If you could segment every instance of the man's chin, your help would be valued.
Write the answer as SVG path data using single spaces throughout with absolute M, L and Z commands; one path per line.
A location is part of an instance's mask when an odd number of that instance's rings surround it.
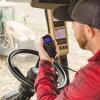
M 80 46 L 81 49 L 87 49 L 84 47 Z
M 86 45 L 82 44 L 79 44 L 80 48 L 82 49 L 86 49 Z

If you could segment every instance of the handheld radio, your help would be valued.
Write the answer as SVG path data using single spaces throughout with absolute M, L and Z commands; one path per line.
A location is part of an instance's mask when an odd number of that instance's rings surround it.
M 53 40 L 50 35 L 45 35 L 47 36 L 42 37 L 44 42 L 43 43 L 44 48 L 47 52 L 50 57 L 55 58 L 56 54 L 56 49 L 55 44 Z

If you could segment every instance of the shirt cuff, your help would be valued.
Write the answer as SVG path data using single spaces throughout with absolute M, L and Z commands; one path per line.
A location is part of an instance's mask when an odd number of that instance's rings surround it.
M 47 66 L 52 66 L 52 62 L 51 62 L 47 60 L 43 60 L 43 59 L 39 61 L 39 66 L 44 66 L 49 65 Z
M 55 68 L 52 66 L 52 62 L 51 62 L 47 60 L 40 60 L 39 65 L 39 73 L 42 73 L 40 72 L 44 73 L 48 72 L 53 73 L 55 72 Z

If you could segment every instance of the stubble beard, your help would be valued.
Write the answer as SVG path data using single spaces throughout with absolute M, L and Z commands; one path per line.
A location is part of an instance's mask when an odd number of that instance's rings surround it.
M 84 33 L 82 31 L 82 37 L 81 37 L 78 39 L 77 40 L 79 45 L 81 49 L 87 49 L 88 40 L 87 39 Z

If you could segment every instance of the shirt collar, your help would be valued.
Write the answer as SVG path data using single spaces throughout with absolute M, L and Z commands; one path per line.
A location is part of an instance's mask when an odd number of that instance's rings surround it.
M 94 54 L 95 55 L 88 60 L 90 62 L 95 62 L 100 61 L 100 49 Z

